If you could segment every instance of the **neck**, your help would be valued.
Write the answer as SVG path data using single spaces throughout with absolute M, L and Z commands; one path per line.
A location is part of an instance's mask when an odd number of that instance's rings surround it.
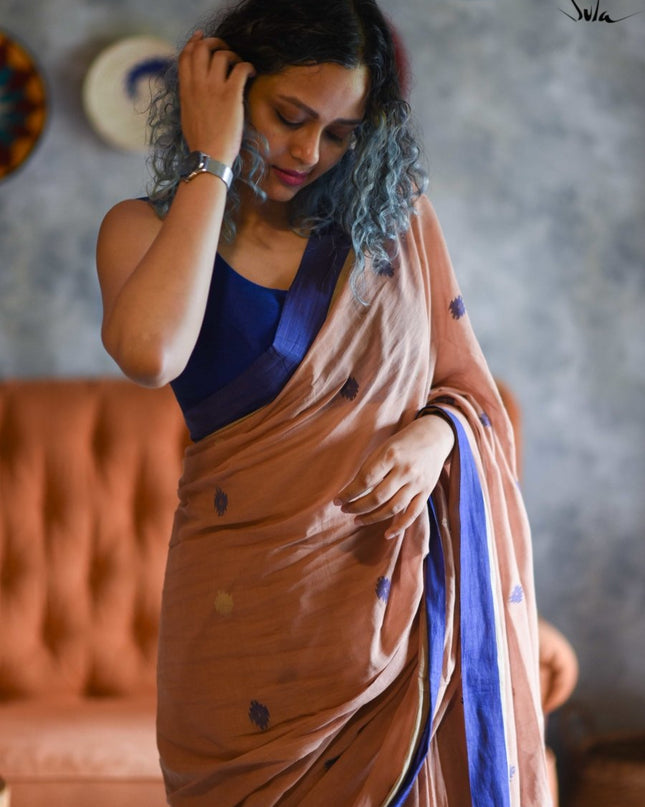
M 286 203 L 267 201 L 261 202 L 249 188 L 243 186 L 240 192 L 240 210 L 238 216 L 238 230 L 255 230 L 292 231 L 289 219 L 289 208 Z

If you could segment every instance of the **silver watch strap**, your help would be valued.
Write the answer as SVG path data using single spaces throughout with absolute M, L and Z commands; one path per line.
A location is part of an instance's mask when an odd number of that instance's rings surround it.
M 234 177 L 232 170 L 229 166 L 219 161 L 200 151 L 190 153 L 187 159 L 187 166 L 186 173 L 182 173 L 182 179 L 186 182 L 190 181 L 200 174 L 205 173 L 210 173 L 219 178 L 224 182 L 228 191 Z
M 232 169 L 227 165 L 215 159 L 208 157 L 203 170 L 216 176 L 223 180 L 229 190 L 234 177 Z

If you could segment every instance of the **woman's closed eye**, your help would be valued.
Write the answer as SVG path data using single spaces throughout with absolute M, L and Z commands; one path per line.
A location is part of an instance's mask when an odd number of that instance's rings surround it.
M 295 120 L 289 117 L 277 110 L 275 110 L 276 116 L 280 123 L 289 128 L 295 129 L 306 123 L 306 119 L 299 119 Z M 354 129 L 340 133 L 330 130 L 325 130 L 325 136 L 334 143 L 341 144 L 348 140 L 351 136 Z
M 351 137 L 351 132 L 341 134 L 328 130 L 325 135 L 332 141 L 336 143 L 341 144 L 345 143 Z
M 276 110 L 276 115 L 279 121 L 286 126 L 291 128 L 295 128 L 303 124 L 305 120 L 294 120 L 287 117 L 280 112 L 281 111 Z

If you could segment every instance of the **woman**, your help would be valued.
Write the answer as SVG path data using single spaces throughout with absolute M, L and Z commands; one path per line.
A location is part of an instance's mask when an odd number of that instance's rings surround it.
M 505 414 L 468 322 L 436 218 L 422 191 L 423 181 L 397 74 L 392 34 L 373 0 L 243 1 L 191 36 L 154 107 L 155 185 L 148 200 L 124 201 L 107 214 L 99 235 L 98 264 L 104 303 L 103 343 L 129 378 L 151 387 L 172 383 L 194 441 L 187 451 L 164 585 L 159 650 L 158 743 L 170 805 L 467 805 L 547 805 L 538 687 L 535 614 L 528 530 L 513 471 L 513 446 Z

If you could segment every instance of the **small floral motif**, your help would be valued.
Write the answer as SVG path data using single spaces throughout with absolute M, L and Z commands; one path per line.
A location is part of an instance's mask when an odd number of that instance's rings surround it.
M 457 320 L 464 316 L 466 312 L 466 307 L 462 295 L 459 295 L 450 302 L 449 309 L 452 317 Z
M 214 604 L 216 612 L 222 616 L 227 616 L 232 613 L 234 606 L 233 598 L 231 594 L 223 590 L 217 590 Z
M 214 500 L 214 505 L 218 516 L 222 516 L 226 513 L 228 506 L 228 497 L 226 493 L 218 486 L 216 489 Z
M 509 769 L 509 779 L 513 779 L 516 773 L 516 768 L 513 764 Z
M 480 421 L 484 427 L 490 428 L 492 424 L 490 419 L 486 412 L 482 411 L 479 416 Z
M 386 576 L 382 576 L 378 578 L 376 586 L 376 594 L 379 599 L 384 602 L 387 602 L 388 600 L 391 588 L 391 582 Z
M 356 379 L 351 375 L 347 380 L 343 386 L 340 391 L 340 395 L 346 399 L 353 401 L 357 397 L 359 390 L 359 385 Z
M 524 594 L 523 589 L 521 585 L 516 585 L 512 591 L 509 598 L 509 602 L 512 603 L 517 604 L 522 602 L 524 598 Z
M 270 716 L 269 709 L 261 703 L 255 700 L 250 702 L 249 713 L 249 719 L 263 731 L 268 729 L 270 721 Z

